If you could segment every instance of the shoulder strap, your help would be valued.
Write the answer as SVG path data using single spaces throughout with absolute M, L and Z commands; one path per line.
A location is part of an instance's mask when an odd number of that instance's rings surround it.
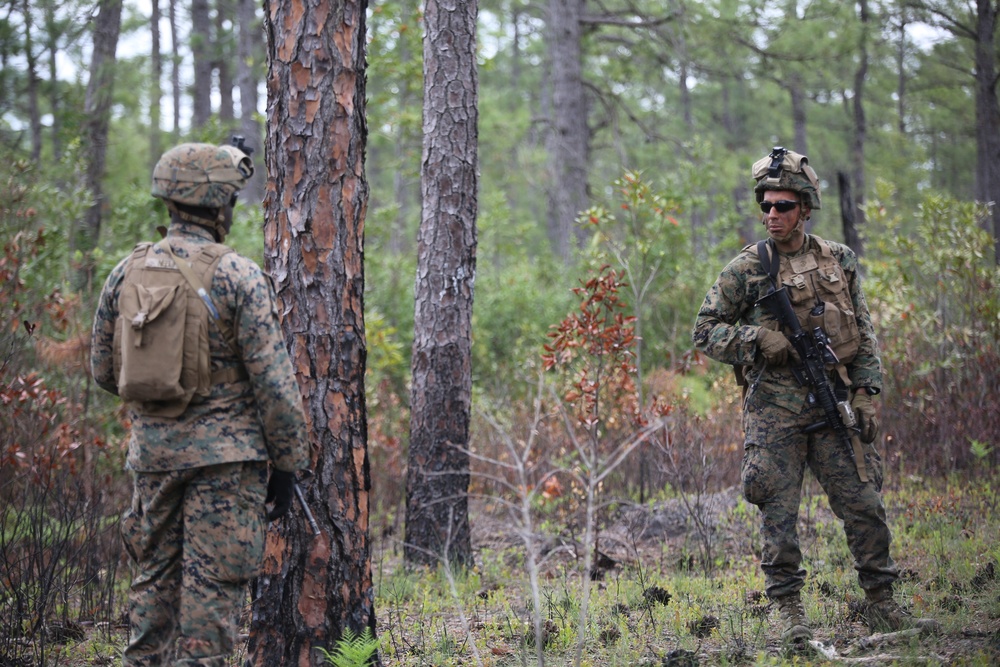
M 822 255 L 828 257 L 832 257 L 832 250 L 829 242 L 826 240 L 814 234 L 810 234 L 811 238 L 815 240 L 820 249 Z
M 128 271 L 132 266 L 137 264 L 140 260 L 144 259 L 153 244 L 149 242 L 139 242 L 133 249 L 126 264 L 126 271 Z
M 771 244 L 767 240 L 762 240 L 757 243 L 757 253 L 763 269 L 770 278 L 773 287 L 777 290 L 777 278 L 780 266 L 780 258 L 773 256 Z
M 237 357 L 240 357 L 232 329 L 222 319 L 218 310 L 201 281 L 189 263 L 175 256 L 166 238 L 156 244 L 163 250 L 170 255 L 175 264 L 184 277 L 195 291 L 208 310 L 211 319 L 226 343 Z

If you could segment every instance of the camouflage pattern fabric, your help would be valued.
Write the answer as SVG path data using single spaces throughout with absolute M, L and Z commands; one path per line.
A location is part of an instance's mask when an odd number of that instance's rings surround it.
M 808 404 L 808 390 L 797 383 L 790 366 L 768 367 L 758 358 L 757 337 L 762 327 L 777 329 L 775 319 L 755 303 L 769 291 L 771 284 L 756 255 L 745 248 L 722 272 L 706 296 L 695 323 L 693 338 L 696 348 L 721 363 L 747 367 L 748 390 L 744 402 L 745 449 L 742 476 L 744 497 L 762 510 L 762 565 L 770 598 L 799 591 L 804 580 L 797 534 L 797 521 L 804 470 L 807 464 L 821 483 L 837 516 L 842 520 L 862 588 L 866 590 L 893 583 L 898 573 L 889 553 L 891 539 L 880 494 L 882 478 L 881 460 L 873 447 L 865 446 L 870 482 L 861 483 L 847 448 L 827 429 L 811 435 L 801 434 L 802 428 L 822 420 L 822 410 Z M 861 338 L 858 353 L 846 369 L 853 388 L 866 387 L 880 392 L 882 382 L 876 335 L 861 287 L 856 254 L 844 245 L 828 242 L 845 275 Z M 820 251 L 817 241 L 809 235 L 796 255 Z M 790 258 L 781 256 L 782 264 Z
M 772 163 L 775 152 L 759 160 L 752 165 L 751 172 L 753 177 L 757 182 L 754 188 L 756 202 L 763 202 L 763 194 L 765 190 L 786 190 L 798 193 L 803 203 L 813 210 L 819 210 L 821 206 L 821 197 L 819 189 L 819 179 L 813 168 L 809 166 L 807 157 L 793 151 L 785 151 L 781 163 L 781 168 L 777 177 L 770 177 L 769 168 Z
M 248 580 L 257 574 L 263 557 L 265 533 L 264 504 L 268 470 L 264 461 L 226 464 L 158 473 L 134 473 L 133 505 L 122 517 L 121 528 L 124 545 L 137 569 L 129 594 L 130 610 L 130 640 L 123 657 L 124 667 L 152 667 L 167 664 L 177 637 L 174 666 L 226 667 L 233 652 L 238 625 L 238 615 L 246 600 Z
M 236 358 L 214 326 L 209 329 L 212 371 L 244 365 L 249 380 L 214 386 L 208 398 L 193 404 L 178 418 L 153 417 L 132 412 L 127 469 L 145 472 L 158 472 L 241 461 L 271 461 L 278 469 L 291 472 L 308 467 L 309 453 L 301 397 L 280 329 L 272 286 L 258 266 L 250 260 L 231 252 L 221 260 L 211 287 L 211 296 L 225 322 L 230 323 L 243 358 Z M 117 304 L 127 258 L 112 270 L 101 293 L 93 325 L 91 356 L 92 373 L 97 383 L 112 394 L 118 390 L 113 368 L 113 336 L 118 311 Z M 176 255 L 184 259 L 195 255 L 199 246 L 214 242 L 208 231 L 194 224 L 173 222 L 167 236 Z
M 880 494 L 883 476 L 881 458 L 872 445 L 864 445 L 869 482 L 861 482 L 849 449 L 829 430 L 807 435 L 801 432 L 803 428 L 822 420 L 823 412 L 817 405 L 796 415 L 769 403 L 762 397 L 749 395 L 744 414 L 746 437 L 741 473 L 744 498 L 759 508 L 762 518 L 761 534 L 762 542 L 761 567 L 765 575 L 766 594 L 772 598 L 796 592 L 802 588 L 806 572 L 800 566 L 802 558 L 797 533 L 797 526 L 804 473 L 807 465 L 827 494 L 832 510 L 842 522 L 861 587 L 868 590 L 891 584 L 897 577 L 897 570 L 889 552 L 891 536 Z
M 218 146 L 201 143 L 186 143 L 177 146 L 164 153 L 154 169 L 151 191 L 153 196 L 197 207 L 218 208 L 225 206 L 234 193 L 242 189 L 254 172 L 253 164 L 249 157 L 237 148 L 227 145 Z
M 746 249 L 725 267 L 705 298 L 696 320 L 693 336 L 694 345 L 711 358 L 726 364 L 752 367 L 749 382 L 759 381 L 758 389 L 769 395 L 774 403 L 797 413 L 804 409 L 807 391 L 798 386 L 789 367 L 763 369 L 757 358 L 756 337 L 761 326 L 777 330 L 776 319 L 755 303 L 769 292 L 771 284 L 755 253 Z M 834 242 L 826 241 L 845 274 L 861 338 L 859 350 L 847 370 L 853 388 L 873 387 L 881 391 L 882 377 L 877 340 L 868 307 L 861 288 L 857 256 L 848 247 Z M 808 234 L 802 249 L 793 256 L 821 250 L 814 238 Z M 781 256 L 784 265 L 790 257 Z
M 154 417 L 131 411 L 131 428 L 126 467 L 134 472 L 134 500 L 122 523 L 123 540 L 138 569 L 130 593 L 132 635 L 123 662 L 126 667 L 166 665 L 176 639 L 177 665 L 224 666 L 232 653 L 237 613 L 243 604 L 248 579 L 256 575 L 262 558 L 268 462 L 290 473 L 308 466 L 309 454 L 301 396 L 281 333 L 273 289 L 257 264 L 232 252 L 223 257 L 211 283 L 211 298 L 234 333 L 240 356 L 230 349 L 215 326 L 209 328 L 212 372 L 243 366 L 247 379 L 213 386 L 208 396 L 193 404 L 178 418 Z M 113 337 L 126 258 L 111 271 L 100 296 L 92 332 L 91 367 L 96 383 L 116 394 L 113 360 Z M 176 256 L 187 259 L 213 240 L 210 231 L 196 225 L 174 220 L 167 237 Z

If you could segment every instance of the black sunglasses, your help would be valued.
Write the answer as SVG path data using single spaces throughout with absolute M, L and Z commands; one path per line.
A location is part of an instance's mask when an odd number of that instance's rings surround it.
M 766 214 L 771 211 L 772 207 L 776 208 L 779 213 L 784 213 L 792 210 L 800 204 L 800 202 L 791 200 L 778 200 L 773 202 L 765 201 L 760 202 L 760 209 Z

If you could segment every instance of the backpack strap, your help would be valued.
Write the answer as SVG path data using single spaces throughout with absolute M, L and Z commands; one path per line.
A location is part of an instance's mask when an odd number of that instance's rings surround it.
M 125 267 L 125 273 L 127 274 L 139 266 L 139 262 L 145 258 L 149 250 L 154 244 L 147 242 L 140 242 L 134 247 L 132 252 L 129 257 Z

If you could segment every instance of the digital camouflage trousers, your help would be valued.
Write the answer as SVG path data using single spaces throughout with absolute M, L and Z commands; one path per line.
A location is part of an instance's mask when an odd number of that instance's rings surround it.
M 264 521 L 267 468 L 265 462 L 240 462 L 166 472 L 133 474 L 134 487 L 132 505 L 122 517 L 121 530 L 124 544 L 136 568 L 130 591 L 130 639 L 123 658 L 123 667 L 153 667 L 162 665 L 224 667 L 233 653 L 239 615 L 246 601 L 248 579 L 257 575 L 263 556 L 265 530 Z
M 765 576 L 766 593 L 771 599 L 797 592 L 804 584 L 806 572 L 801 566 L 802 557 L 797 531 L 801 494 L 805 470 L 808 466 L 826 493 L 832 510 L 842 522 L 861 588 L 869 590 L 890 584 L 899 576 L 890 554 L 891 536 L 881 495 L 883 475 L 881 458 L 872 445 L 864 445 L 869 482 L 861 483 L 850 448 L 839 440 L 833 431 L 826 429 L 810 434 L 804 434 L 802 429 L 822 420 L 823 412 L 817 407 L 808 408 L 798 415 L 750 395 L 744 414 L 745 444 L 741 475 L 744 498 L 759 508 L 762 516 L 761 536 L 762 542 L 761 567 Z

